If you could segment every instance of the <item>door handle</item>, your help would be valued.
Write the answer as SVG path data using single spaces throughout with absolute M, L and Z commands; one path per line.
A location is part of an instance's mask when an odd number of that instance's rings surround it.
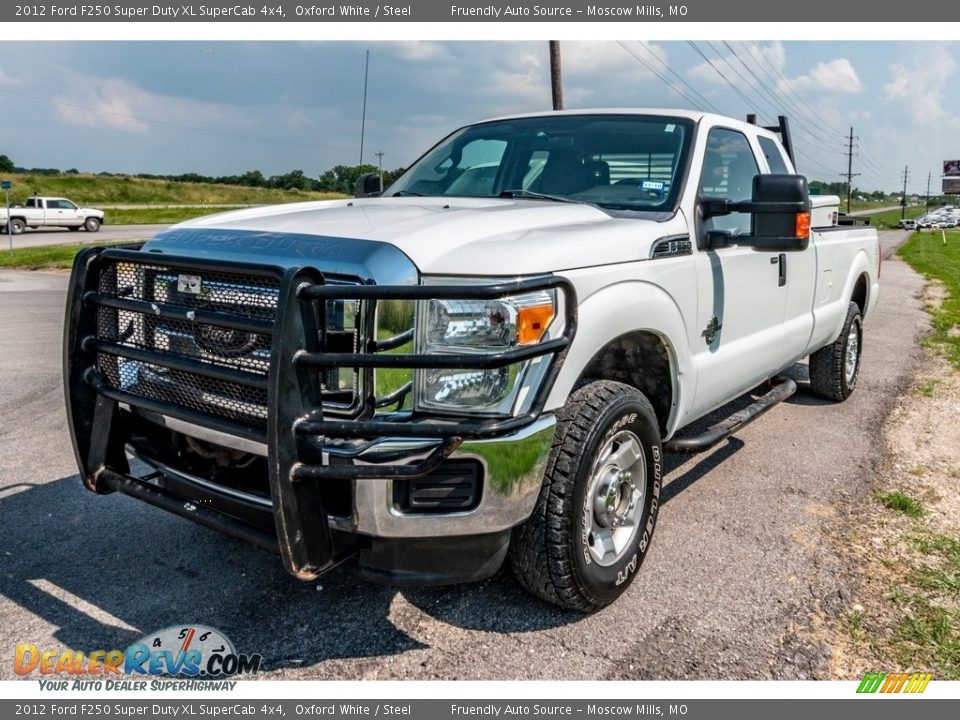
M 786 253 L 780 253 L 778 259 L 779 269 L 779 273 L 778 286 L 781 287 L 785 286 L 786 282 Z

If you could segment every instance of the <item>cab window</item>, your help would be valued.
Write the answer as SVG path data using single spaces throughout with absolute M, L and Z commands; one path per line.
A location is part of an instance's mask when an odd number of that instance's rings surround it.
M 709 132 L 701 177 L 700 197 L 736 201 L 751 200 L 753 179 L 759 172 L 758 164 L 746 136 L 739 132 L 724 128 L 714 128 Z M 751 223 L 750 213 L 732 213 L 727 215 L 708 218 L 704 223 L 706 231 L 719 230 L 734 234 L 749 234 Z
M 779 144 L 771 138 L 761 136 L 758 139 L 760 147 L 766 159 L 770 174 L 791 174 L 788 168 Z

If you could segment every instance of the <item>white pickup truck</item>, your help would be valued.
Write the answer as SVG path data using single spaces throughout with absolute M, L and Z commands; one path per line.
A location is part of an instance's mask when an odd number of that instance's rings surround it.
M 361 178 L 356 199 L 251 209 L 190 221 L 159 234 L 138 250 L 92 248 L 76 258 L 68 303 L 64 375 L 71 430 L 83 481 L 95 493 L 119 491 L 279 553 L 288 572 L 305 581 L 352 557 L 362 577 L 392 583 L 450 583 L 486 578 L 508 560 L 522 584 L 535 594 L 567 608 L 590 612 L 612 601 L 632 582 L 649 548 L 659 509 L 665 452 L 698 452 L 721 441 L 798 389 L 782 372 L 809 355 L 809 392 L 840 402 L 856 388 L 864 322 L 877 301 L 881 257 L 877 234 L 871 227 L 838 226 L 838 198 L 809 196 L 806 179 L 794 173 L 786 118 L 775 128 L 689 111 L 616 109 L 537 114 L 486 121 L 456 130 L 418 160 L 378 197 L 375 177 Z M 684 428 L 749 391 L 754 402 L 698 434 Z M 128 452 L 151 468 L 135 474 Z
M 81 227 L 90 232 L 97 232 L 104 221 L 104 211 L 80 206 L 66 198 L 34 196 L 26 200 L 23 206 L 11 207 L 8 216 L 6 208 L 0 208 L 0 225 L 3 233 L 8 232 L 8 217 L 10 226 L 9 231 L 16 235 L 23 233 L 27 228 L 34 229 L 41 227 L 65 227 L 77 232 Z

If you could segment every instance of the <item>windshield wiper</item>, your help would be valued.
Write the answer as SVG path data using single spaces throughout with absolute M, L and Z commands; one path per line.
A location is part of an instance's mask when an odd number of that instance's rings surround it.
M 585 204 L 583 201 L 565 197 L 534 192 L 524 189 L 514 189 L 512 190 L 504 190 L 499 195 L 500 198 L 522 198 L 539 199 L 565 203 Z
M 400 190 L 392 194 L 392 197 L 406 197 L 410 196 L 423 197 L 428 196 L 424 193 L 417 192 L 404 190 Z

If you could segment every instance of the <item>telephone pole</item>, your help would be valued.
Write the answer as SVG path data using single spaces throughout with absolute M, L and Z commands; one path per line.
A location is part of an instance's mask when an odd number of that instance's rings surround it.
M 379 179 L 380 191 L 383 192 L 383 179 L 382 158 L 385 153 L 383 151 L 379 151 L 374 154 L 378 157 L 379 175 Z
M 930 202 L 930 190 L 932 174 L 931 172 L 928 172 L 927 190 L 926 193 L 925 208 L 929 208 Z
M 363 156 L 365 129 L 365 120 L 367 101 L 367 94 L 370 50 L 368 49 L 365 56 L 365 65 L 364 80 L 363 97 L 362 114 L 360 148 L 360 153 L 358 166 L 363 166 Z
M 549 40 L 550 60 L 551 82 L 553 110 L 563 110 L 563 103 L 561 65 L 560 46 L 559 41 Z
M 860 175 L 860 173 L 852 173 L 853 142 L 855 138 L 853 134 L 853 129 L 851 126 L 848 141 L 848 169 L 846 174 L 847 182 L 847 192 L 846 213 L 850 214 L 852 179 L 854 177 Z
M 901 203 L 902 206 L 901 219 L 905 219 L 905 213 L 907 198 L 907 183 L 909 175 L 909 167 L 906 165 L 903 174 L 903 193 Z

